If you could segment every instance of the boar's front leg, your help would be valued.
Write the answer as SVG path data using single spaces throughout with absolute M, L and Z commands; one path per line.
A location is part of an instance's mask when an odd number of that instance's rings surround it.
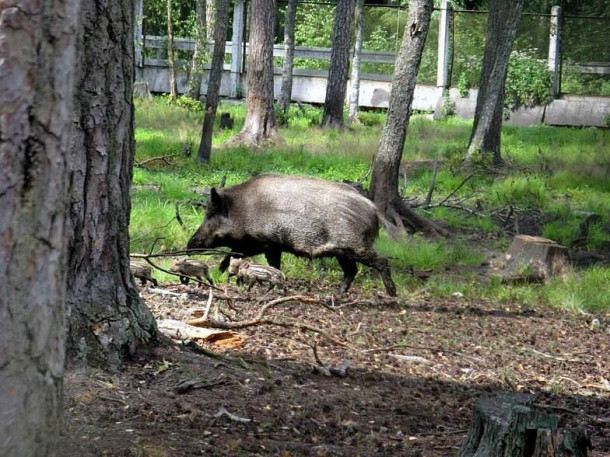
M 342 294 L 346 292 L 350 287 L 356 275 L 358 268 L 356 262 L 353 258 L 345 256 L 337 256 L 338 262 L 344 273 L 343 279 L 339 288 L 339 293 Z

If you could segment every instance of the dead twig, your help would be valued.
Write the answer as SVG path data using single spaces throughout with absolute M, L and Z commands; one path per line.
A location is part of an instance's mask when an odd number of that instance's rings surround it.
M 168 160 L 171 159 L 181 156 L 185 154 L 168 154 L 170 155 L 159 156 L 150 158 L 145 160 L 137 163 L 133 166 L 138 167 L 143 167 L 148 164 L 153 162 L 158 161 L 164 162 L 168 166 L 172 164 Z
M 215 414 L 214 418 L 218 418 L 224 415 L 225 415 L 231 420 L 236 422 L 247 423 L 251 422 L 253 420 L 252 419 L 241 417 L 236 415 L 229 412 L 223 407 L 222 406 L 216 414 Z
M 280 304 L 296 300 L 308 304 L 320 304 L 319 300 L 303 296 L 290 296 L 288 297 L 283 297 L 273 300 L 262 307 L 257 315 L 250 320 L 234 322 L 224 322 L 211 319 L 205 320 L 201 320 L 198 325 L 214 328 L 232 330 L 261 325 L 272 325 L 287 328 L 296 328 L 300 330 L 310 331 L 320 335 L 330 341 L 340 346 L 347 346 L 345 342 L 340 341 L 325 331 L 321 329 L 305 324 L 297 322 L 290 322 L 276 321 L 265 317 L 266 312 L 271 308 Z
M 223 376 L 220 376 L 211 380 L 207 380 L 198 378 L 179 381 L 174 388 L 175 392 L 179 394 L 183 394 L 191 390 L 208 388 L 225 383 L 227 379 Z
M 450 192 L 448 196 L 439 203 L 438 206 L 441 206 L 446 202 L 462 187 L 472 178 L 476 175 L 476 172 L 472 172 L 452 191 Z
M 343 357 L 343 361 L 341 367 L 337 368 L 327 364 L 324 364 L 320 359 L 317 352 L 317 343 L 315 340 L 312 348 L 315 360 L 318 366 L 316 368 L 323 372 L 324 374 L 337 376 L 343 378 L 347 376 L 347 371 L 349 367 L 349 362 L 347 358 L 347 354 L 344 350 Z
M 434 161 L 433 172 L 430 184 L 427 195 L 424 201 L 424 205 L 426 206 L 430 205 L 431 200 L 434 189 L 436 184 L 436 180 L 438 169 L 438 157 L 436 157 Z

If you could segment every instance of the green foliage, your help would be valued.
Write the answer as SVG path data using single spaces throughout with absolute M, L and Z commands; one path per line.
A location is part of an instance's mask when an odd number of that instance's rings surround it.
M 559 281 L 544 285 L 511 286 L 492 280 L 489 284 L 481 283 L 477 276 L 464 272 L 477 269 L 489 251 L 504 252 L 510 243 L 501 233 L 502 220 L 491 216 L 492 211 L 512 206 L 521 212 L 534 209 L 543 221 L 543 235 L 568 246 L 576 246 L 580 249 L 608 249 L 610 238 L 607 228 L 610 222 L 610 131 L 603 129 L 574 129 L 543 126 L 525 127 L 506 126 L 503 130 L 503 142 L 510 165 L 502 176 L 476 175 L 464 183 L 466 176 L 457 168 L 450 168 L 451 161 L 463 152 L 473 124 L 455 117 L 439 122 L 420 116 L 412 116 L 403 157 L 406 180 L 400 178 L 400 191 L 420 201 L 426 196 L 432 174 L 431 161 L 438 157 L 440 161 L 432 203 L 438 203 L 451 193 L 460 205 L 435 207 L 428 209 L 425 217 L 441 220 L 462 234 L 476 234 L 477 245 L 472 240 L 432 241 L 413 236 L 396 242 L 383 234 L 377 242 L 378 251 L 389 258 L 398 289 L 415 296 L 446 296 L 458 292 L 465 296 L 530 307 L 549 305 L 591 310 L 604 309 L 604 297 L 608 297 L 608 267 L 599 267 L 596 272 L 576 271 L 563 282 Z M 303 110 L 293 105 L 280 132 L 286 145 L 268 150 L 252 151 L 245 148 L 217 148 L 244 123 L 245 111 L 244 105 L 222 105 L 220 110 L 229 112 L 236 122 L 234 131 L 216 131 L 213 140 L 214 150 L 210 164 L 203 166 L 181 155 L 169 164 L 158 163 L 134 169 L 132 197 L 131 251 L 148 252 L 157 238 L 155 250 L 182 248 L 202 220 L 204 202 L 211 186 L 217 186 L 226 175 L 226 185 L 242 182 L 253 174 L 269 172 L 312 175 L 338 181 L 347 180 L 363 182 L 366 188 L 371 160 L 378 145 L 384 114 L 380 111 L 364 111 L 372 120 L 343 130 L 310 127 L 321 115 L 321 109 L 304 105 Z M 188 109 L 188 104 L 169 104 L 165 97 L 155 97 L 151 101 L 136 101 L 136 162 L 181 151 L 185 145 L 198 145 L 203 114 Z M 338 283 L 342 273 L 334 259 L 322 259 L 312 262 L 286 255 L 283 262 L 287 277 Z M 377 272 L 362 268 L 356 286 L 378 291 L 380 282 Z M 603 219 L 591 225 L 585 240 L 580 233 L 580 224 L 589 213 L 599 214 Z M 430 277 L 425 283 L 409 274 L 410 269 L 425 271 Z M 405 163 L 421 160 L 428 165 L 410 167 Z M 214 267 L 211 273 L 216 280 L 225 280 Z M 184 223 L 184 227 L 176 221 L 176 207 Z M 219 259 L 207 257 L 211 264 L 216 265 Z
M 551 84 L 551 76 L 545 60 L 536 58 L 532 52 L 522 51 L 513 51 L 510 59 L 505 89 L 505 97 L 504 102 L 505 106 L 512 110 L 522 107 L 530 107 L 548 104 L 552 99 L 550 90 Z

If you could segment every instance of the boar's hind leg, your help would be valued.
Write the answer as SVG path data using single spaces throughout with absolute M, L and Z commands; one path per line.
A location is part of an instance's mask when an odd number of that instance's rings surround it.
M 393 297 L 396 296 L 396 288 L 394 283 L 391 277 L 391 274 L 387 259 L 386 259 L 375 254 L 372 254 L 369 258 L 365 259 L 359 259 L 362 263 L 375 269 L 379 272 L 383 281 L 387 294 Z
M 339 293 L 343 294 L 349 289 L 356 275 L 358 268 L 356 262 L 353 258 L 344 256 L 337 256 L 338 262 L 344 273 L 344 277 L 342 281 L 339 289 Z

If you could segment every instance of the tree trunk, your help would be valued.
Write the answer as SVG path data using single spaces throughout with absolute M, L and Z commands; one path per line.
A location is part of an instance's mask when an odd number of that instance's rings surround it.
M 523 6 L 523 0 L 506 1 L 502 0 L 491 0 L 486 33 L 486 41 L 472 132 L 464 164 L 466 168 L 470 167 L 476 155 L 481 153 L 492 156 L 494 165 L 501 165 L 503 161 L 501 155 L 501 132 L 503 112 L 504 88 L 510 56 Z
M 87 363 L 92 365 L 116 369 L 127 355 L 131 355 L 141 346 L 147 346 L 155 341 L 157 333 L 154 318 L 140 298 L 129 268 L 129 243 L 130 187 L 135 146 L 132 90 L 134 73 L 132 29 L 133 21 L 133 6 L 129 0 L 86 0 L 83 4 L 83 30 L 80 38 L 80 67 L 76 70 L 75 119 L 70 160 L 71 170 L 71 206 L 67 225 L 68 257 L 67 303 L 70 315 L 70 325 L 67 348 L 69 361 L 73 364 Z
M 338 0 L 335 15 L 335 21 L 333 33 L 333 43 L 331 51 L 330 67 L 327 86 L 322 122 L 322 127 L 343 127 L 343 108 L 346 95 L 347 80 L 349 65 L 349 55 L 350 33 L 351 22 L 355 0 Z
M 168 37 L 167 51 L 169 71 L 170 82 L 170 96 L 172 100 L 177 100 L 178 94 L 176 76 L 175 70 L 174 47 L 173 18 L 172 20 L 172 0 L 167 0 L 167 29 Z
M 355 18 L 356 24 L 356 33 L 352 65 L 350 93 L 348 117 L 348 122 L 353 123 L 358 122 L 359 99 L 360 77 L 360 63 L 364 31 L 364 25 L 363 12 L 364 0 L 356 0 Z
M 205 12 L 206 32 L 206 41 L 209 42 L 214 41 L 215 31 L 214 33 L 215 11 L 215 0 L 201 0 L 206 2 Z M 225 39 L 226 42 L 226 36 Z
M 59 433 L 62 404 L 62 382 L 64 359 L 66 313 L 64 303 L 66 262 L 65 249 L 65 216 L 68 206 L 67 154 L 69 150 L 76 53 L 75 46 L 80 4 L 78 0 L 36 2 L 28 0 L 0 4 L 0 143 L 0 456 L 45 456 L 54 454 Z
M 422 231 L 437 237 L 443 230 L 415 213 L 404 203 L 398 192 L 399 169 L 412 108 L 412 104 L 417 75 L 428 30 L 433 6 L 433 0 L 411 0 L 409 4 L 409 14 L 402 41 L 396 60 L 390 100 L 386 119 L 379 146 L 374 158 L 370 192 L 372 198 L 379 210 L 398 226 L 406 224 L 410 231 Z
M 290 105 L 292 93 L 292 79 L 294 56 L 294 47 L 295 21 L 297 4 L 297 0 L 288 0 L 285 18 L 284 41 L 285 56 L 283 62 L 283 66 L 280 101 L 280 106 L 283 111 L 286 112 Z
M 256 148 L 279 140 L 276 124 L 273 102 L 274 94 L 273 65 L 273 44 L 275 13 L 275 2 L 271 0 L 252 0 L 248 63 L 247 70 L 247 90 L 246 103 L 247 111 L 244 125 L 241 131 L 227 142 L 228 145 L 244 145 Z
M 224 60 L 228 20 L 229 0 L 216 0 L 216 17 L 214 31 L 214 49 L 211 69 L 210 69 L 206 100 L 206 107 L 202 132 L 197 161 L 201 163 L 208 163 L 211 156 L 211 149 L 214 123 L 218 104 L 218 99 Z
M 201 86 L 203 75 L 203 66 L 205 61 L 207 40 L 206 39 L 206 15 L 207 11 L 206 7 L 205 0 L 195 0 L 195 6 L 196 12 L 195 16 L 196 20 L 195 43 L 195 47 L 192 58 L 191 69 L 187 86 L 187 96 L 195 100 L 199 100 L 201 93 Z

